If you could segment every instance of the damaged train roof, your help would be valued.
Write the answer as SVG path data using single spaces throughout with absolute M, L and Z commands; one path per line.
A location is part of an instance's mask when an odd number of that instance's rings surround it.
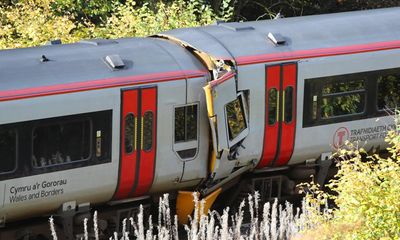
M 183 29 L 177 29 L 166 32 L 162 34 L 173 36 L 182 40 L 201 50 L 221 59 L 239 59 L 242 57 L 266 54 L 281 53 L 313 49 L 332 47 L 338 47 L 374 43 L 378 42 L 400 40 L 400 7 L 394 8 L 330 14 L 287 18 L 282 18 L 271 20 L 237 23 L 218 23 L 214 25 L 199 28 Z M 278 45 L 272 42 L 267 36 L 270 34 L 281 36 L 284 40 L 284 44 Z M 392 30 L 397 28 L 397 32 Z

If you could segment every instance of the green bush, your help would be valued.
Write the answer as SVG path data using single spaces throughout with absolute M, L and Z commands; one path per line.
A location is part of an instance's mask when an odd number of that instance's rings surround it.
M 36 0 L 34 1 L 28 1 L 19 3 L 5 7 L 0 7 L 0 19 L 1 23 L 0 34 L 0 48 L 12 48 L 32 46 L 43 44 L 49 40 L 59 38 L 66 42 L 71 42 L 79 40 L 74 34 L 71 34 L 73 30 L 77 29 L 78 27 L 70 15 L 56 16 L 49 5 L 53 1 L 49 0 Z
M 366 151 L 355 143 L 347 143 L 345 147 L 338 152 L 336 156 L 340 159 L 339 166 L 339 171 L 333 180 L 327 185 L 328 189 L 334 191 L 332 195 L 318 189 L 315 184 L 308 184 L 304 185 L 310 194 L 306 198 L 309 203 L 317 203 L 324 206 L 328 199 L 332 199 L 337 207 L 329 212 L 324 211 L 313 211 L 314 217 L 310 218 L 314 220 L 312 227 L 304 235 L 306 239 L 314 235 L 319 235 L 318 239 L 400 239 L 400 121 L 399 112 L 397 112 L 396 120 L 397 128 L 389 132 L 386 141 L 389 144 L 387 156 L 382 157 L 377 154 L 365 157 Z
M 35 46 L 43 44 L 50 40 L 61 39 L 63 43 L 75 42 L 81 39 L 104 38 L 140 37 L 175 28 L 190 27 L 209 24 L 218 19 L 227 19 L 231 17 L 233 12 L 229 5 L 230 0 L 225 0 L 225 4 L 220 14 L 215 14 L 208 5 L 203 4 L 200 0 L 192 0 L 188 1 L 180 0 L 165 3 L 161 1 L 154 3 L 151 7 L 146 3 L 139 6 L 132 0 L 126 0 L 123 4 L 117 1 L 112 3 L 107 0 L 75 1 L 71 0 L 24 0 L 16 3 L 0 6 L 0 49 Z

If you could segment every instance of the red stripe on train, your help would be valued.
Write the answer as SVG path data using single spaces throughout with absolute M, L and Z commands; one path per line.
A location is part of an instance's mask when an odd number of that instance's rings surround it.
M 246 65 L 251 64 L 273 62 L 293 60 L 300 59 L 321 57 L 339 55 L 353 54 L 360 53 L 376 51 L 385 50 L 396 49 L 400 48 L 400 40 L 395 40 L 393 41 L 389 41 L 373 43 L 352 45 L 348 46 L 333 47 L 327 48 L 321 48 L 295 51 L 291 52 L 285 52 L 266 54 L 257 55 L 249 56 L 242 56 L 235 59 L 238 65 Z
M 160 82 L 176 80 L 180 79 L 201 77 L 207 74 L 207 72 L 198 70 L 185 70 L 183 71 L 176 71 L 142 75 L 136 76 L 132 76 L 94 80 L 80 82 L 37 87 L 10 90 L 0 91 L 0 101 L 6 101 L 29 98 L 69 93 L 93 90 L 116 87 Z

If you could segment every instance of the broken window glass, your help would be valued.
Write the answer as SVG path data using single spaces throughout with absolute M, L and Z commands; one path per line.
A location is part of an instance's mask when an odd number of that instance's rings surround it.
M 245 128 L 246 130 L 246 124 L 243 105 L 241 97 L 238 97 L 238 98 L 231 102 L 226 105 L 225 108 L 228 122 L 229 138 L 231 140 L 232 140 L 238 136 Z

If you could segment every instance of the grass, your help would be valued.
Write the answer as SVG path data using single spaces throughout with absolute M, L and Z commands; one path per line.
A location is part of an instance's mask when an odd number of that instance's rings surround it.
M 160 198 L 157 224 L 154 224 L 152 215 L 145 220 L 142 206 L 140 206 L 140 210 L 135 218 L 124 219 L 122 233 L 116 233 L 112 236 L 102 236 L 97 227 L 97 212 L 94 213 L 93 220 L 93 229 L 88 230 L 88 219 L 84 220 L 84 231 L 82 239 L 86 240 L 93 239 L 102 239 L 105 237 L 111 240 L 127 240 L 131 239 L 146 240 L 176 240 L 180 239 L 197 240 L 211 240 L 222 239 L 226 240 L 235 239 L 244 240 L 257 239 L 273 240 L 299 238 L 301 232 L 314 226 L 310 225 L 310 207 L 315 209 L 320 206 L 313 206 L 308 202 L 303 200 L 301 209 L 299 208 L 294 209 L 293 205 L 287 202 L 282 205 L 276 200 L 272 203 L 267 202 L 261 206 L 259 204 L 259 195 L 257 192 L 241 202 L 238 212 L 233 214 L 229 214 L 229 207 L 223 210 L 222 214 L 215 211 L 211 211 L 206 215 L 199 216 L 199 212 L 202 212 L 203 203 L 198 201 L 195 195 L 195 213 L 192 215 L 197 217 L 191 218 L 188 225 L 183 226 L 185 234 L 179 231 L 177 216 L 172 217 L 167 194 Z M 50 228 L 54 240 L 58 239 L 54 225 L 53 218 L 50 218 Z M 250 214 L 250 222 L 244 222 L 244 214 Z

